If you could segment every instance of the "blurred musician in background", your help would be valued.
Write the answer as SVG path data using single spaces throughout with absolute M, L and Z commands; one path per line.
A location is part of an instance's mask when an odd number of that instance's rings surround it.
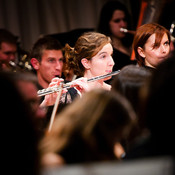
M 135 64 L 136 62 L 131 60 L 130 58 L 132 50 L 133 33 L 126 32 L 120 29 L 127 29 L 127 31 L 132 29 L 131 22 L 131 16 L 128 11 L 127 7 L 122 3 L 118 1 L 110 0 L 112 1 L 107 1 L 103 6 L 100 13 L 100 16 L 97 28 L 97 31 L 111 37 L 112 41 L 113 51 L 113 57 L 115 64 L 113 68 L 114 71 L 118 70 L 125 66 L 126 65 L 131 64 Z
M 93 78 L 93 77 L 102 76 L 108 74 L 110 74 L 113 70 L 114 62 L 112 57 L 113 49 L 111 43 L 111 39 L 105 35 L 97 32 L 87 32 L 83 34 L 77 39 L 77 40 L 74 47 L 70 47 L 70 45 L 66 43 L 65 50 L 65 69 L 69 69 L 67 70 L 73 69 L 74 73 L 78 78 L 71 82 L 71 86 L 75 91 L 74 97 L 75 96 L 76 97 L 78 93 L 80 96 L 84 93 L 93 89 L 100 88 L 107 89 L 105 90 L 109 90 L 111 89 L 111 85 L 107 84 L 105 81 L 111 78 L 111 76 L 87 83 L 87 80 Z M 58 92 L 47 95 L 45 99 L 41 105 L 48 106 L 48 102 L 47 101 L 51 102 L 50 105 L 55 103 L 55 102 L 54 98 L 57 97 Z M 54 77 L 49 85 L 50 86 L 60 85 L 59 84 L 61 80 L 58 78 Z M 52 101 L 49 96 L 53 97 Z
M 5 29 L 0 29 L 0 70 L 10 70 L 11 65 L 10 64 L 10 63 L 14 63 L 14 65 L 17 60 L 17 37 L 15 37 L 12 33 Z
M 11 71 L 15 72 L 17 71 L 19 72 L 30 71 L 28 72 L 32 71 L 32 67 L 29 62 L 28 59 L 28 52 L 23 49 L 20 47 L 20 43 L 18 41 L 18 37 L 16 36 L 6 29 L 1 28 L 0 31 L 0 70 L 7 71 Z

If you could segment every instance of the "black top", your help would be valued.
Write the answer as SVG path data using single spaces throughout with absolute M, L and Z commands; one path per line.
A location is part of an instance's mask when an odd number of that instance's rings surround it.
M 114 48 L 113 51 L 113 59 L 115 63 L 114 68 L 113 66 L 113 71 L 115 71 L 119 70 L 123 67 L 130 64 L 136 64 L 136 60 L 131 60 L 129 55 L 127 55 L 118 50 Z
M 136 60 L 131 60 L 129 55 L 127 55 L 118 50 L 114 48 L 113 49 L 113 57 L 112 55 L 115 64 L 113 68 L 113 71 L 121 70 L 124 66 L 131 64 L 135 64 L 137 63 Z M 113 78 L 110 78 L 112 79 L 106 81 L 106 83 L 111 84 L 111 82 Z

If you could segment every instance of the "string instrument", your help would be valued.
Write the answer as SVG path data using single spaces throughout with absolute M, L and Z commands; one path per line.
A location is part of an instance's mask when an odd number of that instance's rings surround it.
M 43 96 L 53 93 L 60 91 L 60 90 L 59 86 L 54 86 L 52 87 L 51 87 L 44 89 L 38 91 L 37 94 L 39 96 Z M 98 80 L 106 78 L 112 76 L 116 75 L 121 71 L 119 70 L 103 75 L 94 77 L 87 80 L 87 82 L 97 81 Z M 63 88 L 62 86 L 63 89 L 68 89 L 72 87 L 71 85 L 73 84 L 70 82 L 69 83 L 63 84 Z

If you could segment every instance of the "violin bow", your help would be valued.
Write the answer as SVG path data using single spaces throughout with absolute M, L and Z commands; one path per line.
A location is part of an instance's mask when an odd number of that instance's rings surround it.
M 54 106 L 50 120 L 48 131 L 49 133 L 51 131 L 55 117 L 57 109 L 58 109 L 59 103 L 63 88 L 63 83 L 60 83 L 59 88 L 60 89 L 58 95 L 56 99 L 56 101 L 54 105 Z

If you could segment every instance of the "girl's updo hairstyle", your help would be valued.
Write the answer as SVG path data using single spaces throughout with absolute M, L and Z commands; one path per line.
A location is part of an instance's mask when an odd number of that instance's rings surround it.
M 86 60 L 91 60 L 91 58 L 95 56 L 103 47 L 105 45 L 109 43 L 111 43 L 111 38 L 103 34 L 96 32 L 86 32 L 80 36 L 77 40 L 75 44 L 74 48 L 69 46 L 69 44 L 66 44 L 65 47 L 65 53 L 66 65 L 65 69 L 69 70 L 73 69 L 75 74 L 78 76 L 83 76 L 85 71 L 85 67 L 82 65 L 81 60 L 84 58 L 88 59 Z

